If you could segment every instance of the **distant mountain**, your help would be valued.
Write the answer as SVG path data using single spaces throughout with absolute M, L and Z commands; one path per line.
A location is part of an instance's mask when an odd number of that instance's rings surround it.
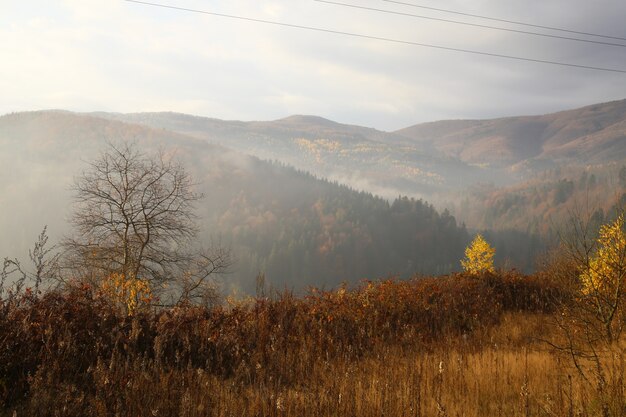
M 156 128 L 170 130 L 221 145 L 268 160 L 278 160 L 323 177 L 390 198 L 403 194 L 417 196 L 427 196 L 439 191 L 453 189 L 481 179 L 485 174 L 482 169 L 470 166 L 456 158 L 449 157 L 429 146 L 402 144 L 403 137 L 374 129 L 338 123 L 315 116 L 293 116 L 273 121 L 257 122 L 226 121 L 174 113 L 138 113 L 132 114 L 96 113 L 101 117 L 141 124 Z
M 161 148 L 176 153 L 198 184 L 198 190 L 207 197 L 197 207 L 202 232 L 198 244 L 210 245 L 214 241 L 231 248 L 237 263 L 227 281 L 233 286 L 253 291 L 255 275 L 264 271 L 268 281 L 277 287 L 302 288 L 308 285 L 331 286 L 340 282 L 398 274 L 404 276 L 416 273 L 442 273 L 457 269 L 469 236 L 447 212 L 439 214 L 432 206 L 420 200 L 401 198 L 391 202 L 364 192 L 358 192 L 343 185 L 323 180 L 280 163 L 264 161 L 181 133 L 87 115 L 58 111 L 40 111 L 0 116 L 0 257 L 26 257 L 29 248 L 44 225 L 48 224 L 52 241 L 71 232 L 66 221 L 71 213 L 71 186 L 73 177 L 88 169 L 88 163 L 104 148 L 107 141 L 134 140 L 146 153 Z M 281 121 L 283 125 L 300 124 L 302 120 L 292 118 Z
M 626 99 L 540 116 L 513 117 L 489 120 L 470 120 L 442 121 L 417 125 L 396 131 L 393 137 L 394 143 L 410 146 L 423 146 L 435 149 L 450 157 L 457 158 L 467 163 L 514 170 L 554 168 L 559 165 L 572 164 L 602 164 L 626 159 Z M 397 139 L 404 136 L 404 140 Z
M 315 116 L 293 116 L 273 121 L 259 122 L 226 121 L 175 113 L 136 113 L 132 114 L 98 113 L 99 117 L 121 120 L 173 131 L 226 146 L 261 158 L 281 161 L 318 175 L 390 198 L 402 194 L 436 198 L 479 183 L 490 183 L 503 186 L 526 180 L 538 172 L 566 165 L 602 164 L 626 159 L 626 100 L 539 116 L 526 116 L 484 120 L 453 120 L 420 124 L 393 132 L 385 132 L 365 127 L 343 124 Z
M 610 215 L 615 204 L 625 202 L 626 181 L 623 177 L 626 167 L 626 99 L 546 115 L 503 118 L 491 120 L 457 120 L 420 124 L 394 132 L 394 144 L 431 147 L 450 157 L 459 159 L 467 163 L 490 168 L 518 176 L 516 181 L 498 186 L 478 184 L 447 196 L 444 204 L 459 219 L 472 228 L 502 230 L 510 229 L 545 236 L 560 225 L 574 212 L 588 215 L 599 221 Z

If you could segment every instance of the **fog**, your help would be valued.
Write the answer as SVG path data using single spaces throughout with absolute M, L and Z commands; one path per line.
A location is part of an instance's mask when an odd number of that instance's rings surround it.
M 197 206 L 199 232 L 196 245 L 210 245 L 214 241 L 231 248 L 237 261 L 229 278 L 230 287 L 250 290 L 256 274 L 266 273 L 269 282 L 279 286 L 334 285 L 340 282 L 390 275 L 407 276 L 416 273 L 444 273 L 457 270 L 469 230 L 487 230 L 499 247 L 497 258 L 529 271 L 552 219 L 545 215 L 564 216 L 570 208 L 569 200 L 579 199 L 587 184 L 573 185 L 587 171 L 596 175 L 591 195 L 604 195 L 626 155 L 619 125 L 626 119 L 626 100 L 535 118 L 514 118 L 463 124 L 453 123 L 440 130 L 446 135 L 438 137 L 430 124 L 393 133 L 340 124 L 314 117 L 299 117 L 267 122 L 231 122 L 170 113 L 134 114 L 105 113 L 85 114 L 55 111 L 16 113 L 0 117 L 0 256 L 27 261 L 28 251 L 45 225 L 52 244 L 73 233 L 68 220 L 72 213 L 73 179 L 90 169 L 89 163 L 111 144 L 133 140 L 141 151 L 149 155 L 160 150 L 180 160 L 196 182 L 196 190 L 206 196 Z M 541 146 L 532 145 L 532 153 L 523 144 L 530 131 L 536 133 Z M 563 195 L 563 180 L 572 185 Z

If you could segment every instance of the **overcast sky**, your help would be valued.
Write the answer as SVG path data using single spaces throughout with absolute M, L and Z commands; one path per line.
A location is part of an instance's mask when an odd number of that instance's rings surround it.
M 175 111 L 225 119 L 272 120 L 295 114 L 314 114 L 341 122 L 393 130 L 424 121 L 546 113 L 595 103 L 626 98 L 626 75 L 503 59 L 291 28 L 142 5 L 120 0 L 0 0 L 0 114 L 17 111 L 59 108 L 77 111 Z M 626 70 L 626 48 L 554 39 L 497 31 L 344 7 L 307 0 L 153 0 L 160 4 L 441 46 L 561 62 Z M 622 0 L 507 0 L 443 1 L 427 0 L 403 0 L 415 4 L 626 38 L 626 2 Z M 414 14 L 617 43 L 624 41 L 596 38 L 518 26 L 409 7 L 380 0 L 336 0 L 344 3 Z

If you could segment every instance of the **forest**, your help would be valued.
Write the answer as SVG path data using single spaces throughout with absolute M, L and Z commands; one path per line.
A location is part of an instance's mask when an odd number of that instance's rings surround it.
M 277 163 L 259 164 L 256 177 L 243 180 L 235 176 L 216 182 L 217 190 L 223 201 L 207 202 L 207 218 L 212 213 L 220 213 L 214 218 L 216 230 L 231 238 L 229 242 L 237 259 L 235 267 L 237 275 L 252 278 L 261 273 L 278 288 L 285 285 L 303 288 L 309 285 L 334 286 L 344 281 L 355 282 L 361 279 L 384 276 L 388 274 L 406 277 L 416 273 L 446 273 L 459 269 L 458 262 L 469 239 L 469 234 L 448 212 L 438 213 L 433 206 L 424 201 L 406 197 L 399 197 L 390 202 L 366 192 L 359 192 L 333 182 L 316 179 L 311 175 Z M 254 285 L 254 281 L 249 279 L 249 285 Z

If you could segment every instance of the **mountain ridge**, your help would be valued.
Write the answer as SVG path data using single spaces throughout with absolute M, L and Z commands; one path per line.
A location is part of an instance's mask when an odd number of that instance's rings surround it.
M 433 200 L 441 193 L 452 193 L 478 183 L 492 183 L 497 186 L 507 186 L 560 166 L 578 165 L 582 167 L 626 160 L 626 99 L 552 113 L 484 119 L 462 119 L 422 123 L 391 132 L 355 125 L 345 124 L 315 115 L 297 114 L 270 121 L 225 120 L 174 112 L 116 113 L 101 112 L 80 113 L 174 132 L 261 158 L 283 162 L 322 177 L 390 198 L 400 194 Z
M 575 109 L 533 116 L 516 116 L 493 119 L 442 121 L 414 125 L 393 132 L 406 138 L 404 144 L 424 143 L 437 149 L 447 155 L 457 157 L 468 163 L 494 163 L 504 166 L 509 165 L 514 167 L 518 164 L 544 160 L 552 161 L 554 165 L 561 162 L 588 162 L 577 156 L 577 151 L 585 151 L 580 154 L 593 162 L 605 162 L 607 157 L 617 160 L 626 157 L 626 146 L 619 142 L 626 137 L 626 99 L 596 104 Z M 595 155 L 593 148 L 594 143 L 601 148 L 601 155 Z M 607 146 L 612 150 L 605 152 Z

